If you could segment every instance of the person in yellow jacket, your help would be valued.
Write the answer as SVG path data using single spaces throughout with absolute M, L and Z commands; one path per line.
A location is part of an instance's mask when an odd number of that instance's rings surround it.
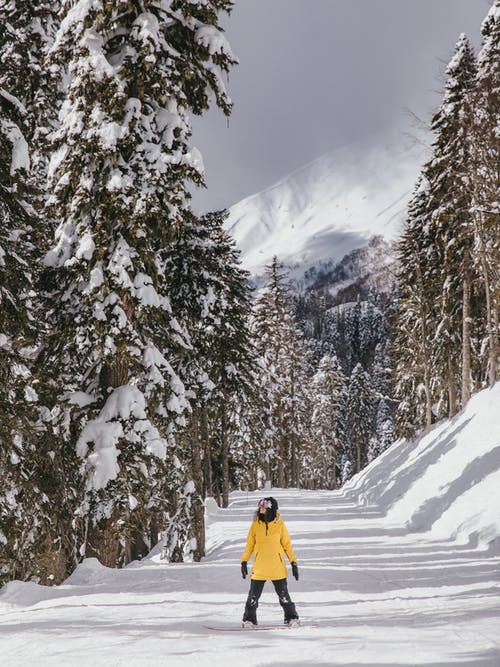
M 287 571 L 284 558 L 285 552 L 292 567 L 293 575 L 297 581 L 299 577 L 296 557 L 293 550 L 289 533 L 286 526 L 278 512 L 278 502 L 272 497 L 260 499 L 256 515 L 248 531 L 246 547 L 241 559 L 241 570 L 243 578 L 247 577 L 248 571 L 247 563 L 253 553 L 254 555 L 250 589 L 246 603 L 243 618 L 243 626 L 250 626 L 257 625 L 257 611 L 259 599 L 262 593 L 266 580 L 272 581 L 281 606 L 284 612 L 284 624 L 293 625 L 298 624 L 298 616 L 295 606 L 290 597 L 287 586 Z

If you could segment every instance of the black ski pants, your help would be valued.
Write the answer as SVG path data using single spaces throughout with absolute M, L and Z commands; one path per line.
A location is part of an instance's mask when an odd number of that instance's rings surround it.
M 290 597 L 287 586 L 287 579 L 271 580 L 278 596 L 280 605 L 283 609 L 285 622 L 298 618 L 295 606 Z M 256 612 L 258 607 L 258 603 L 265 584 L 265 580 L 256 580 L 252 579 L 250 585 L 250 589 L 246 603 L 243 621 L 250 621 L 257 624 Z

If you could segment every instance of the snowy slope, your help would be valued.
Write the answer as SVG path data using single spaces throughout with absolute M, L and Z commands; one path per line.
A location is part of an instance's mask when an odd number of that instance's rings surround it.
M 1 664 L 7 667 L 43 666 L 186 667 L 338 666 L 363 667 L 433 666 L 499 667 L 500 663 L 500 513 L 498 489 L 500 485 L 500 384 L 477 395 L 455 419 L 442 422 L 418 441 L 397 443 L 339 492 L 273 489 L 291 534 L 300 569 L 300 581 L 289 578 L 289 589 L 303 621 L 316 620 L 320 627 L 262 632 L 214 632 L 203 627 L 207 623 L 237 628 L 249 584 L 241 579 L 239 564 L 246 533 L 260 493 L 233 492 L 229 509 L 208 512 L 207 556 L 201 563 L 165 564 L 154 551 L 147 559 L 122 570 L 108 570 L 92 559 L 85 561 L 63 585 L 47 589 L 31 583 L 12 582 L 0 591 L 0 634 Z M 278 623 L 282 615 L 271 586 L 267 583 L 258 612 L 260 623 Z
M 413 146 L 405 146 L 400 140 L 368 146 L 362 143 L 349 145 L 329 153 L 308 164 L 262 192 L 247 198 L 231 207 L 227 227 L 241 249 L 243 265 L 254 275 L 258 275 L 275 254 L 288 265 L 299 266 L 304 270 L 322 260 L 332 259 L 338 261 L 351 250 L 365 245 L 369 238 L 377 233 L 391 240 L 399 231 L 408 199 L 418 175 L 423 159 L 422 150 Z
M 328 295 L 340 303 L 352 299 L 356 302 L 356 297 L 360 292 L 375 289 L 380 293 L 389 294 L 394 287 L 397 262 L 395 244 L 386 241 L 380 236 L 373 236 L 365 246 L 357 248 L 346 255 L 337 263 L 332 261 L 322 262 L 308 269 L 301 278 L 294 277 L 290 282 L 291 286 L 299 292 L 305 289 L 315 292 L 319 295 Z
M 472 397 L 466 408 L 453 419 L 440 422 L 418 440 L 397 443 L 346 485 L 343 490 L 344 495 L 364 504 L 374 504 L 385 513 L 387 525 L 404 526 L 411 532 L 428 532 L 432 537 L 454 540 L 462 544 L 472 543 L 485 550 L 494 540 L 500 550 L 500 381 L 492 390 L 485 390 Z

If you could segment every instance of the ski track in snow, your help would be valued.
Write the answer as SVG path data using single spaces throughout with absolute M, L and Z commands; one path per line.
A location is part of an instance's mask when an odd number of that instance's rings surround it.
M 0 591 L 0 666 L 5 667 L 75 667 L 157 667 L 234 667 L 334 666 L 357 667 L 450 666 L 500 667 L 500 511 L 497 492 L 500 475 L 499 446 L 500 382 L 494 389 L 474 396 L 465 410 L 452 420 L 437 425 L 414 443 L 397 443 L 338 492 L 272 489 L 290 532 L 299 563 L 300 581 L 289 576 L 289 590 L 303 622 L 318 622 L 320 627 L 260 632 L 213 632 L 203 625 L 238 626 L 250 582 L 241 578 L 239 563 L 257 500 L 270 492 L 234 492 L 228 509 L 218 510 L 207 502 L 207 556 L 201 563 L 165 564 L 156 547 L 147 558 L 121 570 L 106 569 L 94 559 L 85 560 L 64 584 L 49 588 L 30 583 L 11 582 Z M 261 624 L 281 623 L 282 615 L 272 584 L 266 584 L 257 615 Z

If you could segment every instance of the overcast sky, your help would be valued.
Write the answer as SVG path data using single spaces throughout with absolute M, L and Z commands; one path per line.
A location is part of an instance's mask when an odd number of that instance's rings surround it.
M 372 141 L 397 127 L 409 126 L 408 108 L 426 121 L 439 103 L 444 80 L 442 74 L 461 32 L 466 32 L 476 46 L 480 44 L 480 25 L 491 4 L 491 0 L 236 0 L 232 15 L 223 19 L 226 34 L 241 63 L 231 71 L 227 89 L 235 105 L 229 122 L 218 109 L 194 121 L 193 144 L 201 150 L 205 165 L 208 190 L 195 193 L 192 205 L 198 211 L 224 208 L 269 186 L 295 169 L 328 151 L 361 138 Z

